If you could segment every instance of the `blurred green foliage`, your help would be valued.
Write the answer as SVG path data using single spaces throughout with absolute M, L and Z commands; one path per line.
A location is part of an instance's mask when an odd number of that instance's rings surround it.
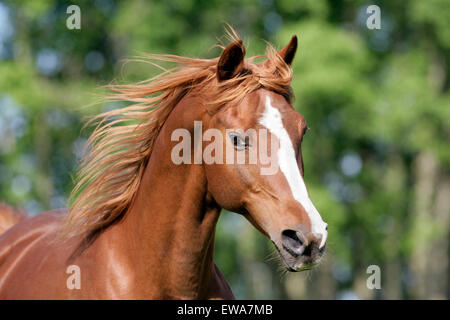
M 73 185 L 72 177 L 90 129 L 80 132 L 85 117 L 119 105 L 112 104 L 88 106 L 102 93 L 101 86 L 113 81 L 123 82 L 145 80 L 159 71 L 139 62 L 124 63 L 125 59 L 147 53 L 165 53 L 210 58 L 221 52 L 212 46 L 222 37 L 225 22 L 231 24 L 243 38 L 249 56 L 264 53 L 266 39 L 279 48 L 285 45 L 293 34 L 299 35 L 299 50 L 293 65 L 294 73 L 295 108 L 304 115 L 311 129 L 303 144 L 306 182 L 312 199 L 330 227 L 327 255 L 319 269 L 305 273 L 284 275 L 273 261 L 271 244 L 238 215 L 224 211 L 217 230 L 216 260 L 238 298 L 448 298 L 450 294 L 449 257 L 449 224 L 448 213 L 450 154 L 449 142 L 450 120 L 450 2 L 445 0 L 373 1 L 292 0 L 226 1 L 213 0 L 123 1 L 112 0 L 76 1 L 81 10 L 81 30 L 69 30 L 66 26 L 68 0 L 2 0 L 0 4 L 0 198 L 33 214 L 53 208 L 63 207 Z M 372 291 L 365 287 L 366 269 L 372 263 L 383 269 L 383 289 Z M 381 9 L 381 29 L 368 30 L 366 7 L 376 3 Z

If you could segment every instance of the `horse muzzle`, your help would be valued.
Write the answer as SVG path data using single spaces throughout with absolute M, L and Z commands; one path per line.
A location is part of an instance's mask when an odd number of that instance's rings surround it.
M 325 251 L 327 233 L 318 237 L 310 233 L 306 233 L 289 229 L 287 229 L 282 231 L 279 241 L 274 241 L 274 244 L 277 249 L 283 263 L 288 270 L 294 272 L 306 270 L 313 268 L 319 262 Z

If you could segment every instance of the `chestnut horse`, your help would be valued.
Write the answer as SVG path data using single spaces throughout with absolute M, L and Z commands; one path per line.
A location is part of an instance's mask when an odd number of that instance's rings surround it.
M 153 55 L 150 59 L 176 63 L 175 67 L 147 81 L 134 85 L 112 85 L 112 100 L 130 101 L 130 106 L 98 115 L 96 128 L 90 138 L 68 209 L 43 213 L 18 223 L 0 236 L 0 299 L 233 299 L 233 293 L 213 260 L 215 228 L 222 208 L 242 215 L 273 242 L 285 267 L 292 272 L 310 268 L 318 262 L 324 251 L 328 228 L 309 198 L 303 178 L 301 143 L 307 127 L 305 120 L 291 105 L 292 93 L 290 85 L 292 74 L 291 65 L 297 49 L 297 37 L 293 37 L 288 45 L 278 52 L 269 45 L 265 56 L 244 59 L 246 49 L 235 33 L 230 31 L 231 44 L 224 48 L 220 57 L 213 59 L 196 59 L 170 55 Z M 257 146 L 256 137 L 240 135 L 239 130 L 268 130 L 267 140 L 276 143 L 270 155 L 278 170 L 271 174 L 261 175 L 262 161 L 238 163 L 174 163 L 173 148 L 180 142 L 171 135 L 180 128 L 194 136 L 194 123 L 202 123 L 202 130 L 214 128 L 223 134 L 222 147 L 237 154 L 246 154 Z M 195 157 L 197 151 L 204 152 L 209 144 L 194 139 L 189 157 Z M 257 63 L 254 58 L 266 58 Z

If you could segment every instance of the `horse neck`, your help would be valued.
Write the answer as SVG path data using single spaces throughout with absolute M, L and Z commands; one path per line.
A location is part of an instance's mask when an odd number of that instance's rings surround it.
M 177 298 L 200 298 L 208 295 L 215 275 L 213 257 L 215 227 L 221 210 L 207 193 L 205 172 L 202 165 L 175 165 L 171 160 L 170 136 L 173 130 L 181 127 L 191 129 L 194 120 L 205 116 L 202 112 L 196 112 L 195 101 L 185 99 L 178 104 L 169 116 L 157 138 L 137 194 L 125 217 L 121 233 L 131 247 L 126 248 L 133 261 L 136 276 L 148 285 L 148 293 L 153 296 Z

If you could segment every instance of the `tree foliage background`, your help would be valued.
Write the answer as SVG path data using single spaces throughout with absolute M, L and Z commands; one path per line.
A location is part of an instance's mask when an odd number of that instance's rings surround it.
M 225 211 L 219 221 L 216 243 L 216 260 L 238 298 L 288 298 L 367 299 L 450 298 L 449 232 L 450 190 L 450 2 L 445 0 L 410 1 L 287 0 L 231 1 L 209 0 L 126 1 L 0 0 L 0 199 L 25 210 L 33 215 L 48 209 L 64 207 L 73 184 L 72 177 L 90 129 L 81 130 L 85 117 L 119 105 L 107 104 L 85 107 L 96 100 L 100 87 L 112 81 L 124 82 L 145 80 L 158 71 L 138 62 L 124 63 L 124 59 L 146 53 L 164 53 L 211 58 L 221 53 L 213 46 L 223 34 L 224 23 L 229 23 L 238 31 L 247 46 L 247 56 L 264 53 L 266 39 L 281 49 L 294 33 L 299 36 L 299 50 L 293 65 L 294 73 L 295 108 L 305 116 L 311 129 L 303 143 L 305 178 L 311 197 L 330 229 L 327 253 L 320 266 L 312 271 L 286 274 L 280 271 L 269 242 L 241 217 Z M 81 10 L 81 30 L 69 30 L 66 26 L 67 6 L 77 4 Z M 366 6 L 376 3 L 381 9 L 381 29 L 368 30 Z M 381 290 L 369 290 L 366 285 L 369 265 L 379 265 L 381 272 Z

